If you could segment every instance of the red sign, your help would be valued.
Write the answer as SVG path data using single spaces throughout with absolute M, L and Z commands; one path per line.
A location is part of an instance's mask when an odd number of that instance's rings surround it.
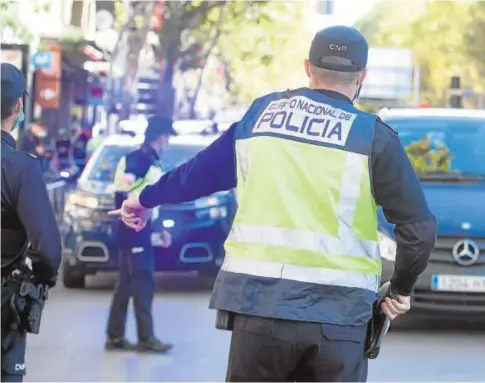
M 59 107 L 60 97 L 61 90 L 60 81 L 48 77 L 41 73 L 37 73 L 36 82 L 36 88 L 35 101 L 40 107 L 50 109 L 55 109 Z
M 47 49 L 52 53 L 52 67 L 48 69 L 39 69 L 36 73 L 36 80 L 35 89 L 36 87 L 35 103 L 42 108 L 55 109 L 59 107 L 61 94 L 61 87 L 60 83 L 62 74 L 61 50 L 57 47 L 51 47 Z

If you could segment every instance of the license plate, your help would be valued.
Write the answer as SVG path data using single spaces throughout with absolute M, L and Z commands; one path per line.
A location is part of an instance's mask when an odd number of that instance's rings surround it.
M 457 292 L 482 293 L 485 293 L 485 276 L 470 276 L 448 275 L 433 275 L 431 284 L 432 290 L 440 291 Z

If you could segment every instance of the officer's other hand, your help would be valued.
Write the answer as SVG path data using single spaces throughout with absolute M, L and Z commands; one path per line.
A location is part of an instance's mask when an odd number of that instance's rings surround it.
M 119 216 L 124 224 L 134 230 L 138 232 L 142 230 L 146 226 L 148 219 L 150 219 L 152 211 L 142 206 L 139 200 L 138 196 L 129 196 L 123 203 L 120 209 L 114 210 L 107 213 L 112 216 Z
M 168 231 L 164 230 L 162 233 L 162 238 L 163 244 L 162 242 L 162 247 L 167 248 L 171 246 L 172 242 L 172 237 L 170 233 Z
M 381 305 L 382 310 L 386 316 L 393 320 L 400 315 L 405 314 L 410 308 L 410 296 L 405 296 L 397 295 L 397 299 L 388 297 L 385 298 Z

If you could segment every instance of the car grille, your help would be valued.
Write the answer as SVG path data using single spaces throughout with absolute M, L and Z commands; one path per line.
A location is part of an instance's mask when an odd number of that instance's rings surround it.
M 413 292 L 413 301 L 417 304 L 431 304 L 437 306 L 456 306 L 480 309 L 485 309 L 485 294 L 475 294 L 456 292 L 437 292 L 421 289 L 415 289 Z
M 435 247 L 431 257 L 430 262 L 436 264 L 457 264 L 455 260 L 453 255 L 452 250 L 456 243 L 461 240 L 467 238 L 461 237 L 438 237 Z M 472 265 L 466 267 L 472 267 L 476 266 L 485 265 L 485 238 L 468 238 L 475 242 L 479 246 L 480 250 L 480 255 L 477 261 Z

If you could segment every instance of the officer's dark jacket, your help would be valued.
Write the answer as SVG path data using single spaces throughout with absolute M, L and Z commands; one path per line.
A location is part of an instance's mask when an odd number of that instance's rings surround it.
M 155 164 L 159 161 L 159 156 L 149 145 L 143 144 L 140 148 L 129 153 L 126 157 L 126 164 L 125 173 L 133 174 L 137 179 L 144 178 L 151 166 Z M 122 247 L 148 246 L 151 242 L 151 223 L 149 220 L 143 230 L 139 232 L 134 231 L 126 226 L 120 221 L 117 226 L 117 230 L 118 244 Z M 127 197 L 126 193 L 120 192 L 115 192 L 117 209 L 121 206 L 123 200 Z
M 437 224 L 427 205 L 420 183 L 395 131 L 377 118 L 370 160 L 371 166 L 372 190 L 375 200 L 383 209 L 386 219 L 395 226 L 395 237 L 397 244 L 397 253 L 392 283 L 401 295 L 409 295 L 419 275 L 426 268 L 436 237 Z M 230 129 L 194 158 L 174 170 L 163 175 L 157 183 L 144 189 L 140 195 L 140 201 L 146 208 L 166 203 L 180 203 L 197 199 L 218 191 L 233 189 L 236 185 L 235 134 L 237 124 L 233 124 Z M 317 90 L 326 96 L 352 103 L 349 98 L 337 92 L 322 90 Z
M 15 149 L 15 141 L 10 134 L 1 131 L 1 167 L 2 171 L 1 184 L 1 239 L 2 273 L 11 269 L 17 262 L 11 263 L 16 256 L 21 255 L 19 261 L 27 256 L 32 260 L 32 267 L 37 278 L 42 282 L 50 283 L 57 274 L 61 259 L 61 240 L 59 228 L 48 195 L 45 183 L 36 158 L 28 154 L 20 152 Z

